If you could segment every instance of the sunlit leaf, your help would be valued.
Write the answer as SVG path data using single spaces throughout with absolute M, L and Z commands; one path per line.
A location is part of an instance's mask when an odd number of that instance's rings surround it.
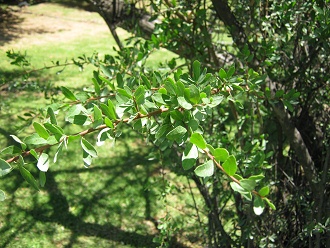
M 251 191 L 255 188 L 256 184 L 257 183 L 253 180 L 247 179 L 244 179 L 240 180 L 240 182 L 241 187 L 243 187 L 245 189 L 249 191 Z
M 45 153 L 42 153 L 39 158 L 38 160 L 37 167 L 38 167 L 40 171 L 44 172 L 48 172 L 47 171 L 49 167 L 49 155 Z
M 266 202 L 269 206 L 271 209 L 276 210 L 276 208 L 274 204 L 267 198 L 263 198 L 264 202 L 265 200 Z
M 198 166 L 194 171 L 197 176 L 202 177 L 209 177 L 213 175 L 214 173 L 214 165 L 212 160 L 210 160 L 205 163 L 201 165 Z
M 0 177 L 1 177 L 9 173 L 11 173 L 9 172 L 13 169 L 12 168 L 9 163 L 4 160 L 0 158 Z
M 229 157 L 229 153 L 226 149 L 222 148 L 216 148 L 213 153 L 214 158 L 215 156 L 216 161 L 224 162 Z
M 206 143 L 203 137 L 200 133 L 193 133 L 190 138 L 190 142 L 196 145 L 197 147 L 201 149 L 205 149 L 206 147 Z
M 191 104 L 188 102 L 187 101 L 183 96 L 181 96 L 177 98 L 179 105 L 185 109 L 189 110 L 193 107 L 192 104 Z
M 253 204 L 253 209 L 255 214 L 257 215 L 261 215 L 263 213 L 265 206 L 264 202 L 261 198 L 257 196 L 258 197 L 255 197 Z
M 81 141 L 81 145 L 84 151 L 88 154 L 93 157 L 97 157 L 97 152 L 93 145 L 84 138 L 82 136 Z
M 262 188 L 257 192 L 262 196 L 267 196 L 269 194 L 270 190 L 268 186 L 266 186 Z
M 0 190 L 0 201 L 4 201 L 6 198 L 4 191 Z
M 192 168 L 196 163 L 196 161 L 198 157 L 198 151 L 197 147 L 193 144 L 192 143 L 188 143 L 183 153 L 182 160 L 182 165 L 184 170 L 188 170 Z
M 237 164 L 235 156 L 231 155 L 230 155 L 223 164 L 222 166 L 225 171 L 229 176 L 233 176 L 236 173 L 237 169 Z

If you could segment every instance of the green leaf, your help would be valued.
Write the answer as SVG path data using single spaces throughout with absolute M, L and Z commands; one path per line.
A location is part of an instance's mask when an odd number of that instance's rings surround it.
M 76 101 L 77 99 L 75 96 L 72 92 L 72 91 L 67 88 L 63 86 L 61 86 L 61 90 L 65 97 L 69 99 L 69 100 Z
M 185 88 L 184 84 L 180 81 L 178 81 L 177 84 L 177 96 L 181 96 L 182 97 L 184 96 Z
M 182 160 L 182 165 L 184 170 L 188 170 L 192 168 L 196 163 L 196 161 L 198 157 L 198 151 L 197 147 L 193 144 L 192 143 L 188 143 L 183 153 Z
M 157 139 L 161 138 L 170 127 L 170 126 L 169 124 L 165 124 L 161 126 L 158 130 L 155 135 L 156 140 Z
M 0 201 L 4 201 L 6 198 L 4 191 L 0 190 Z
M 94 103 L 94 108 L 93 106 L 94 112 L 94 121 L 101 120 L 102 118 L 102 112 L 100 108 L 96 105 Z
M 47 110 L 47 113 L 50 119 L 50 122 L 55 125 L 57 125 L 57 122 L 55 114 L 52 108 L 50 106 Z
M 137 105 L 141 105 L 144 104 L 145 100 L 145 89 L 143 85 L 140 85 L 136 90 L 134 93 L 135 100 Z
M 189 88 L 189 95 L 188 97 L 191 102 L 195 104 L 197 104 L 200 100 L 200 93 L 198 89 L 195 85 L 190 85 Z
M 112 120 L 116 120 L 116 115 L 115 111 L 114 106 L 111 101 L 112 100 L 108 100 L 108 105 L 106 105 L 102 103 L 100 103 L 100 107 L 103 112 L 108 118 Z
M 0 158 L 0 177 L 2 177 L 7 174 L 11 172 L 12 168 L 9 163 L 4 160 Z
M 33 148 L 32 150 L 31 148 L 30 153 L 37 161 L 39 158 L 39 157 L 37 153 Z
M 195 81 L 197 81 L 200 76 L 200 72 L 201 70 L 200 66 L 200 62 L 196 60 L 193 62 L 193 76 Z
M 48 131 L 54 134 L 58 134 L 63 135 L 64 133 L 63 129 L 56 125 L 57 124 L 45 123 L 44 126 Z
M 22 176 L 35 190 L 39 191 L 39 187 L 37 182 L 33 176 L 24 166 L 20 165 L 19 168 L 20 172 Z
M 262 196 L 267 196 L 269 194 L 270 190 L 268 186 L 264 186 L 266 187 L 261 188 L 258 193 Z
M 285 90 L 278 90 L 277 92 L 276 90 L 275 97 L 281 98 L 279 97 L 282 97 L 285 92 L 283 91 Z
M 183 96 L 181 96 L 177 98 L 179 105 L 185 109 L 190 110 L 193 106 L 188 102 L 186 100 Z
M 100 86 L 98 80 L 96 78 L 92 78 L 92 80 L 94 87 L 96 95 L 100 96 L 101 92 Z
M 237 169 L 237 164 L 236 159 L 234 155 L 230 155 L 223 164 L 224 165 L 222 165 L 225 171 L 229 176 L 233 176 L 236 173 Z
M 34 129 L 35 129 L 39 136 L 45 139 L 48 139 L 49 135 L 50 136 L 45 127 L 41 124 L 37 122 L 33 122 Z
M 240 186 L 238 183 L 234 182 L 230 182 L 230 185 L 232 189 L 236 192 L 243 194 L 245 194 L 250 193 L 250 192 Z
M 219 77 L 222 79 L 226 79 L 227 78 L 227 74 L 225 70 L 222 68 L 219 70 Z
M 84 166 L 87 168 L 91 165 L 92 161 L 92 156 L 91 156 L 87 153 L 84 151 L 83 152 L 83 158 Z
M 194 171 L 197 176 L 202 177 L 209 177 L 213 175 L 214 173 L 214 165 L 212 160 L 210 160 L 205 163 L 197 167 Z
M 58 159 L 58 156 L 61 154 L 64 144 L 65 141 L 63 141 L 59 144 L 53 159 L 53 162 L 56 163 Z
M 114 126 L 111 120 L 107 117 L 105 117 L 104 122 L 105 123 L 107 127 L 111 128 L 115 127 Z
M 201 149 L 205 149 L 206 147 L 206 143 L 203 137 L 200 133 L 193 133 L 190 138 L 190 142 L 196 145 L 197 147 Z
M 147 77 L 145 75 L 141 74 L 141 77 L 144 83 L 144 85 L 148 88 L 146 89 L 151 89 L 151 84 Z
M 209 104 L 207 105 L 212 108 L 217 106 L 223 101 L 224 97 L 220 95 L 216 96 L 215 96 L 210 99 L 211 100 Z
M 46 182 L 46 173 L 42 171 L 40 171 L 39 174 L 39 183 L 41 187 L 45 187 L 44 186 Z
M 21 144 L 22 150 L 25 150 L 27 146 L 26 145 L 25 143 L 21 141 L 18 137 L 14 135 L 10 135 L 15 141 Z
M 36 133 L 33 134 L 25 138 L 24 141 L 26 144 L 33 145 L 42 145 L 47 144 L 47 140 L 46 140 L 42 138 Z
M 81 145 L 84 151 L 88 154 L 93 157 L 97 157 L 97 152 L 93 145 L 86 140 L 86 139 L 82 137 L 81 140 Z
M 267 198 L 263 198 L 264 202 L 265 200 L 267 204 L 268 204 L 271 209 L 276 210 L 276 208 L 274 204 L 270 202 L 271 201 Z
M 47 172 L 47 171 L 49 167 L 49 155 L 45 153 L 42 153 L 39 158 L 38 161 L 37 166 L 39 170 L 43 172 Z
M 263 201 L 260 197 L 256 196 L 258 197 L 255 197 L 253 204 L 253 209 L 255 214 L 257 215 L 261 215 L 263 213 L 265 206 L 264 202 Z
M 170 131 L 166 136 L 167 139 L 175 141 L 179 141 L 181 140 L 183 136 L 187 131 L 184 127 L 180 126 L 177 126 L 177 127 Z
M 124 84 L 123 76 L 119 73 L 117 73 L 116 77 L 117 85 L 119 88 L 123 88 Z
M 164 86 L 165 88 L 170 94 L 175 95 L 177 94 L 177 87 L 173 80 L 170 78 L 169 78 L 164 82 Z
M 232 77 L 235 72 L 235 64 L 233 63 L 230 67 L 227 72 L 227 78 L 228 78 Z
M 242 187 L 247 190 L 250 191 L 254 190 L 255 186 L 256 186 L 256 182 L 253 180 L 247 179 L 243 179 L 239 181 L 241 182 L 240 183 L 241 187 Z
M 213 153 L 214 158 L 215 156 L 216 161 L 224 162 L 229 157 L 229 153 L 226 149 L 222 148 L 216 148 Z
M 22 151 L 19 147 L 12 145 L 13 146 L 9 146 L 5 148 L 0 151 L 0 154 L 5 155 L 9 154 L 12 155 L 16 154 L 20 154 Z
M 248 178 L 257 182 L 263 179 L 265 176 L 260 174 L 261 175 L 253 175 Z
M 90 120 L 89 116 L 85 115 L 75 115 L 74 117 L 73 115 L 72 122 L 74 124 L 84 126 L 84 125 L 88 125 L 92 123 L 91 118 Z

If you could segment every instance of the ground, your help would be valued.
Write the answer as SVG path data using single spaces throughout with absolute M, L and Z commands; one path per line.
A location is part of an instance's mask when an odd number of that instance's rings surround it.
M 66 16 L 66 13 L 56 11 L 55 4 L 43 3 L 36 5 L 22 8 L 9 6 L 9 13 L 7 13 L 3 10 L 0 10 L 0 47 L 4 45 L 18 48 L 27 44 L 34 45 L 32 44 L 41 45 L 50 42 L 55 42 L 66 41 L 87 35 L 93 36 L 97 37 L 98 34 L 107 31 L 108 27 L 100 16 L 95 12 L 91 12 L 79 9 L 71 10 Z M 49 13 L 49 8 L 54 8 L 54 12 Z M 44 14 L 46 8 L 48 14 Z

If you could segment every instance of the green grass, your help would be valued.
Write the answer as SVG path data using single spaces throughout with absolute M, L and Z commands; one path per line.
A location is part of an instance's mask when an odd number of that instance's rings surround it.
M 98 148 L 99 156 L 88 169 L 83 166 L 82 152 L 78 144 L 71 144 L 56 164 L 51 164 L 45 187 L 39 193 L 32 189 L 23 179 L 17 169 L 0 180 L 0 188 L 6 193 L 7 199 L 0 203 L 0 247 L 147 247 L 156 247 L 152 240 L 159 233 L 151 218 L 160 221 L 168 211 L 172 224 L 176 224 L 178 230 L 176 234 L 179 242 L 189 247 L 200 247 L 201 233 L 185 177 L 180 177 L 169 171 L 162 175 L 160 162 L 156 160 L 152 162 L 146 159 L 150 152 L 150 148 L 132 132 L 126 131 L 114 147 L 110 142 Z M 50 65 L 50 60 L 62 62 L 83 54 L 89 55 L 96 51 L 102 54 L 108 53 L 115 44 L 107 28 L 96 36 L 85 35 L 76 39 L 48 42 L 42 44 L 22 43 L 18 40 L 0 47 L 0 79 L 5 83 L 22 82 L 19 68 L 10 66 L 4 52 L 12 48 L 27 53 L 34 67 L 29 69 L 39 68 L 45 65 Z M 38 109 L 50 103 L 50 99 L 44 99 L 43 94 L 24 89 L 0 92 L 0 148 L 13 143 L 9 135 L 14 134 L 22 138 L 33 129 L 30 127 L 23 128 L 25 123 L 17 117 L 29 111 L 38 112 Z M 76 68 L 68 68 L 59 74 L 55 74 L 60 68 L 44 71 L 33 74 L 34 81 L 39 84 L 51 83 L 54 87 L 63 85 L 77 89 L 89 85 L 93 69 L 91 65 L 81 72 Z M 65 8 L 60 5 L 35 5 L 28 10 L 37 13 L 54 14 L 70 18 L 83 18 L 85 12 L 74 8 Z M 163 50 L 153 55 L 150 63 L 155 64 L 166 58 L 170 59 L 174 55 Z M 170 181 L 173 188 L 172 193 L 167 196 L 166 208 L 161 194 L 165 186 L 165 179 Z M 102 22 L 99 16 L 89 13 L 87 20 L 97 22 Z M 29 164 L 28 168 L 37 179 L 38 172 L 34 164 Z M 49 152 L 52 158 L 56 149 L 54 146 Z M 196 197 L 198 206 L 202 206 L 202 200 Z M 197 195 L 197 190 L 193 187 L 193 192 Z M 202 221 L 207 221 L 202 213 Z

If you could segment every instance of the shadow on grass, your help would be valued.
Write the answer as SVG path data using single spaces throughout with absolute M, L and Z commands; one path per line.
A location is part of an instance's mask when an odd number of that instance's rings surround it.
M 146 159 L 147 154 L 145 149 L 137 149 L 133 151 L 126 147 L 125 154 L 120 154 L 115 158 L 107 160 L 107 164 L 84 169 L 63 169 L 47 172 L 47 182 L 44 190 L 31 196 L 32 205 L 28 208 L 24 203 L 18 204 L 19 199 L 12 198 L 9 208 L 11 212 L 7 213 L 5 225 L 0 230 L 0 236 L 2 236 L 2 247 L 12 247 L 12 240 L 29 233 L 38 223 L 42 223 L 42 230 L 48 230 L 47 237 L 51 238 L 57 235 L 54 226 L 60 225 L 71 234 L 62 243 L 61 247 L 72 247 L 80 244 L 79 237 L 96 238 L 109 241 L 109 248 L 115 242 L 117 248 L 119 244 L 135 247 L 157 247 L 153 240 L 157 232 L 156 226 L 146 228 L 144 221 L 152 219 L 154 202 L 156 197 L 151 191 L 150 195 L 145 189 L 146 183 L 158 167 Z M 14 192 L 26 184 L 18 173 L 11 175 L 12 186 L 8 191 Z M 23 212 L 27 215 L 23 218 L 30 220 L 19 224 L 15 223 L 15 215 Z M 47 203 L 40 204 L 41 194 L 47 194 Z M 173 247 L 186 247 L 175 241 Z M 12 225 L 16 225 L 17 232 L 11 232 Z M 87 180 L 81 179 L 89 173 Z M 80 210 L 73 211 L 75 207 Z
M 20 16 L 19 12 L 9 7 L 5 8 L 0 8 L 0 46 L 5 44 L 20 37 L 20 33 L 21 29 L 20 30 L 20 25 L 24 20 L 25 19 Z
M 95 11 L 95 7 L 94 6 L 90 1 L 72 0 L 53 0 L 50 2 L 56 3 L 62 5 L 66 7 L 73 8 L 77 8 L 82 9 L 88 11 Z

